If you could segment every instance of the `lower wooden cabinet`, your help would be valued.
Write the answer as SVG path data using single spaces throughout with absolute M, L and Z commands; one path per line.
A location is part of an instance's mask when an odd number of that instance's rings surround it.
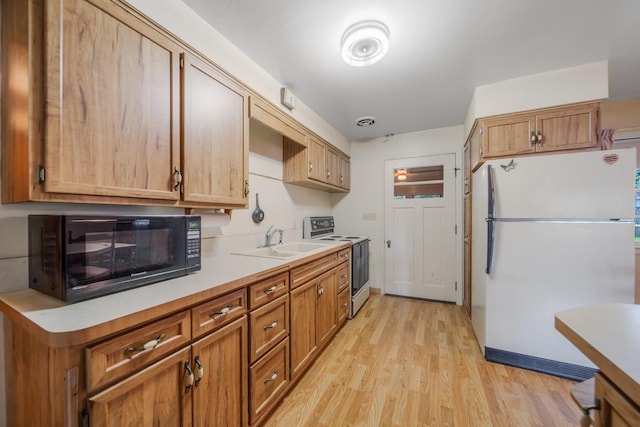
M 324 346 L 330 339 L 337 330 L 337 275 L 336 268 L 316 278 L 318 290 L 316 309 L 317 323 L 317 335 L 320 346 Z
M 248 425 L 247 412 L 247 365 L 245 357 L 247 337 L 247 320 L 246 316 L 206 336 L 189 347 L 180 350 L 88 399 L 89 405 L 89 419 L 92 426 L 112 426 L 116 427 L 152 425 L 187 426 L 244 426 Z
M 206 336 L 192 345 L 192 363 L 191 368 L 194 373 L 194 384 L 190 391 L 193 397 L 193 426 L 244 426 L 248 425 L 247 408 L 248 389 L 247 382 L 247 373 L 248 365 L 245 357 L 247 350 L 247 319 L 245 315 L 242 318 Z
M 289 385 L 289 337 L 286 337 L 263 357 L 250 368 L 249 381 L 250 379 L 250 420 L 252 425 L 256 425 L 259 420 L 278 402 L 280 397 L 285 393 Z
M 595 411 L 595 426 L 618 427 L 625 427 L 640 426 L 640 409 L 629 401 L 628 397 L 623 394 L 602 375 L 598 372 L 595 377 L 595 397 L 599 404 L 599 409 Z
M 290 292 L 290 313 L 291 327 L 290 331 L 291 343 L 291 357 L 290 361 L 291 367 L 291 377 L 292 381 L 298 378 L 302 373 L 310 364 L 318 349 L 318 341 L 316 331 L 316 315 L 317 283 L 314 281 L 310 281 L 305 284 L 295 289 Z
M 185 348 L 141 371 L 100 393 L 88 399 L 89 420 L 92 426 L 111 426 L 116 427 L 152 425 L 187 426 L 191 425 L 192 415 L 191 395 L 184 390 L 186 374 L 185 365 L 190 360 L 190 348 Z

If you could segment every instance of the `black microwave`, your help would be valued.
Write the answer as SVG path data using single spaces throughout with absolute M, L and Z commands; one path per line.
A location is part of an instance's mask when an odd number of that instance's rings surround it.
M 28 219 L 29 241 L 29 287 L 67 302 L 77 302 L 185 275 L 201 269 L 201 218 L 197 216 L 83 216 L 61 215 L 30 215 Z

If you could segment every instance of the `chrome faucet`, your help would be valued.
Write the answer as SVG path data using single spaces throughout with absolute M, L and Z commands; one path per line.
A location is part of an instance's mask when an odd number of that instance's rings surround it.
M 275 243 L 271 243 L 271 241 L 276 232 L 279 233 L 279 242 L 276 244 L 282 244 L 283 240 L 283 230 L 278 228 L 274 229 L 274 225 L 273 225 L 271 226 L 270 226 L 265 235 L 265 241 L 263 246 L 261 247 L 268 247 L 276 245 Z

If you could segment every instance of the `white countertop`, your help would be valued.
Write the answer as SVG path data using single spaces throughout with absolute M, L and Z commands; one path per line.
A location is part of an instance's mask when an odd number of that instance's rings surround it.
M 204 292 L 215 296 L 216 292 L 215 288 L 234 283 L 239 288 L 268 275 L 287 270 L 290 266 L 302 263 L 305 258 L 333 251 L 346 242 L 327 242 L 325 246 L 319 249 L 291 257 L 285 260 L 230 254 L 202 258 L 202 269 L 196 273 L 85 301 L 69 304 L 31 289 L 7 293 L 0 295 L 0 308 L 7 313 L 11 311 L 20 315 L 47 334 L 66 334 L 81 331 L 150 309 L 157 308 L 180 299 L 185 299 L 185 305 L 195 304 L 200 300 L 189 301 L 190 297 L 196 297 Z M 219 293 L 225 293 L 234 289 L 221 289 Z M 155 312 L 148 315 L 157 317 L 159 313 Z
M 640 305 L 629 304 L 601 303 L 564 311 L 556 314 L 556 328 L 566 337 L 598 367 L 601 373 L 617 386 L 631 399 L 640 406 Z

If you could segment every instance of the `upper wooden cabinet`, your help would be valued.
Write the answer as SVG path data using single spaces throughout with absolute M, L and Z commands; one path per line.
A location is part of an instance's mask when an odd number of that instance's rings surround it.
M 350 161 L 348 156 L 324 140 L 302 126 L 278 108 L 257 96 L 251 96 L 250 107 L 250 117 L 268 127 L 283 136 L 283 157 L 284 167 L 283 178 L 284 182 L 331 192 L 348 192 L 350 188 Z
M 249 124 L 248 113 L 248 92 L 209 64 L 186 53 L 184 63 L 184 121 L 183 125 L 184 143 L 182 163 L 184 192 L 183 199 L 187 201 L 227 205 L 244 205 L 246 198 L 248 171 Z
M 59 0 L 50 2 L 7 0 L 3 2 L 2 93 L 3 202 L 42 201 L 59 201 L 199 207 L 246 207 L 245 184 L 247 177 L 248 125 L 248 96 L 246 91 L 211 65 L 184 53 L 186 49 L 167 33 L 120 2 L 104 0 Z
M 494 117 L 480 120 L 475 127 L 483 133 L 481 154 L 483 159 L 488 158 L 520 155 L 544 152 L 590 148 L 595 147 L 597 143 L 597 121 L 598 103 L 593 103 L 547 109 L 531 112 Z
M 283 177 L 285 182 L 331 192 L 348 192 L 350 188 L 350 162 L 349 157 L 317 136 L 310 134 L 308 140 L 308 145 L 305 147 L 287 138 L 283 138 L 283 154 L 284 168 Z
M 304 146 L 307 146 L 307 134 L 303 127 L 288 117 L 281 111 L 269 103 L 256 96 L 251 96 L 250 105 L 250 118 L 258 121 L 282 135 Z

